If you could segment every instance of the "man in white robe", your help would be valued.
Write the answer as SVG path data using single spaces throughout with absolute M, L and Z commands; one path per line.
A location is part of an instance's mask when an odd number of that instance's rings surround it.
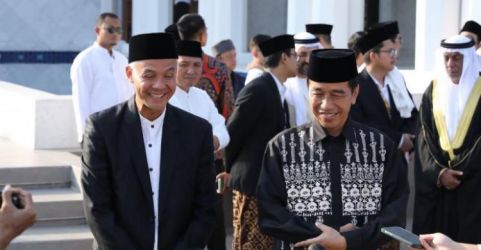
M 319 41 L 313 34 L 306 32 L 302 32 L 294 35 L 295 49 L 297 56 L 297 72 L 295 77 L 288 78 L 284 85 L 286 88 L 286 100 L 289 105 L 294 107 L 295 113 L 295 123 L 297 127 L 311 120 L 308 111 L 308 99 L 307 74 L 308 63 L 310 54 L 312 50 L 321 48 Z
M 81 143 L 86 121 L 89 116 L 94 113 L 100 111 L 127 100 L 132 96 L 134 91 L 125 74 L 125 69 L 127 65 L 127 60 L 125 56 L 119 52 L 112 49 L 120 40 L 122 32 L 121 22 L 117 15 L 110 13 L 104 13 L 99 16 L 95 29 L 97 36 L 96 40 L 91 46 L 79 53 L 73 62 L 70 72 L 70 76 L 72 83 L 72 97 L 77 129 L 78 141 Z

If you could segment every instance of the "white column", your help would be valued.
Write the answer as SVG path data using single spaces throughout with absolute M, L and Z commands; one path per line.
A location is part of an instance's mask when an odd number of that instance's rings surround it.
M 459 28 L 460 29 L 461 29 L 465 22 L 471 20 L 473 20 L 481 24 L 481 1 L 477 0 L 463 0 L 462 3 L 461 22 Z
M 427 71 L 432 71 L 435 67 L 435 56 L 437 48 L 439 48 L 441 40 L 450 36 L 457 34 L 459 30 L 460 10 L 460 1 L 454 1 L 424 0 L 416 2 L 416 16 L 415 67 L 416 70 Z
M 109 12 L 114 12 L 114 5 L 113 0 L 101 0 L 100 3 L 100 13 Z
M 305 31 L 305 24 L 310 22 L 310 7 L 312 0 L 308 0 L 301 2 L 304 4 L 300 4 L 300 0 L 288 0 L 287 17 L 287 33 L 293 35 L 300 32 Z
M 132 35 L 144 33 L 159 32 L 163 32 L 165 28 L 172 23 L 173 8 L 172 1 L 168 1 L 164 0 L 161 1 L 157 0 L 144 0 L 140 1 L 132 1 Z
M 211 55 L 211 46 L 224 39 L 231 39 L 233 42 L 238 52 L 242 53 L 247 44 L 247 22 L 246 18 L 247 0 L 203 0 L 199 2 L 199 13 L 203 18 L 207 26 L 208 40 L 204 50 L 207 54 Z
M 337 48 L 345 48 L 347 45 L 347 41 L 350 35 L 355 32 L 363 29 L 364 9 L 364 0 L 304 0 L 301 5 L 300 0 L 288 0 L 287 32 L 293 34 L 300 32 L 305 31 L 305 24 L 310 23 L 325 23 L 334 25 L 333 30 L 331 35 L 333 46 Z

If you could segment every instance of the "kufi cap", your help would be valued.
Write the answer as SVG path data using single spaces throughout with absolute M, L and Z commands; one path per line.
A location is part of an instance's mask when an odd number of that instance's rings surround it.
M 355 78 L 358 74 L 355 55 L 353 50 L 348 49 L 319 49 L 311 52 L 308 69 L 308 78 L 316 82 L 329 83 L 336 83 L 349 81 Z
M 129 63 L 136 61 L 142 60 L 157 59 L 176 59 L 177 56 L 174 38 L 170 34 L 164 33 L 149 33 L 147 34 L 142 34 L 131 37 L 129 44 Z
M 380 32 L 386 33 L 387 38 L 388 37 L 391 37 L 396 35 L 399 34 L 399 29 L 397 21 L 388 21 L 384 22 L 378 23 L 368 28 L 367 30 L 369 33 L 369 30 L 373 29 L 380 30 Z
M 481 39 L 481 25 L 476 22 L 472 20 L 466 22 L 460 32 L 465 31 L 471 32 L 477 35 L 479 42 Z
M 264 57 L 266 57 L 275 53 L 278 52 L 288 49 L 294 48 L 294 39 L 292 35 L 286 35 L 288 34 L 284 35 L 277 36 L 260 43 L 259 47 Z
M 213 46 L 212 46 L 211 50 L 213 55 L 216 56 L 231 50 L 235 49 L 233 42 L 229 39 L 227 39 L 219 42 Z
M 474 46 L 474 41 L 470 38 L 461 35 L 457 35 L 447 39 L 443 39 L 441 42 L 441 47 L 449 49 L 459 49 L 468 48 Z
M 180 38 L 180 37 L 177 26 L 174 22 L 174 24 L 172 24 L 168 26 L 164 29 L 164 32 L 167 33 L 171 34 L 176 41 L 181 39 Z
M 384 41 L 389 39 L 392 35 L 392 30 L 389 32 L 385 25 L 376 25 L 367 29 L 366 34 L 363 38 L 360 39 L 359 44 L 360 51 L 364 54 L 365 53 L 376 46 Z
M 176 50 L 178 55 L 180 56 L 184 56 L 197 57 L 202 58 L 203 54 L 203 53 L 200 42 L 194 41 L 183 40 L 179 40 L 177 41 L 176 42 Z
M 306 24 L 305 27 L 307 32 L 314 34 L 330 35 L 332 31 L 334 25 L 318 23 L 320 24 Z

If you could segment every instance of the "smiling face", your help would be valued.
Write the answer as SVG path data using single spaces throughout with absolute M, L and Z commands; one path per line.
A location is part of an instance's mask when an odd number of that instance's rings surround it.
M 311 107 L 311 110 L 321 125 L 330 136 L 337 136 L 341 133 L 348 118 L 351 107 L 351 105 L 355 104 L 359 89 L 359 85 L 352 90 L 348 82 L 332 83 L 319 83 L 309 79 L 309 99 Z
M 161 115 L 164 110 L 169 99 L 171 98 L 175 91 L 176 61 L 176 59 L 155 59 L 151 60 L 144 60 L 135 62 L 127 66 L 126 70 L 126 74 L 129 80 L 134 84 L 135 94 L 135 100 L 139 113 L 144 117 L 152 121 Z

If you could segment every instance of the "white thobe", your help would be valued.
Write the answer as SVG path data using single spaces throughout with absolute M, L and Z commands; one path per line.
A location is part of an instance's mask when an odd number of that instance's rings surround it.
M 129 99 L 134 93 L 132 84 L 129 83 L 125 73 L 125 69 L 128 63 L 126 57 L 122 54 L 112 49 L 112 56 L 107 50 L 95 43 L 80 53 L 79 53 L 71 66 L 70 75 L 72 83 L 72 98 L 76 121 L 78 140 L 81 141 L 86 121 L 89 115 L 125 101 Z
M 307 84 L 307 78 L 292 77 L 287 79 L 285 83 L 286 91 L 286 100 L 288 104 L 294 106 L 296 122 L 296 126 L 299 126 L 308 122 L 312 120 L 309 115 L 308 89 Z

